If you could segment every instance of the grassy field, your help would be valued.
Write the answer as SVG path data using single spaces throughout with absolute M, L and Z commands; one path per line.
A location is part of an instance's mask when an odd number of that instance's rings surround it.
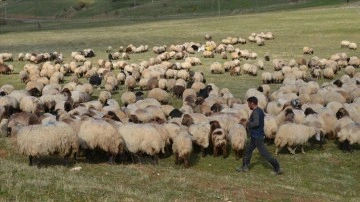
M 201 157 L 197 151 L 192 156 L 189 169 L 185 169 L 181 166 L 175 166 L 173 156 L 161 159 L 158 166 L 147 164 L 123 164 L 109 165 L 103 162 L 89 164 L 81 161 L 71 166 L 81 166 L 82 170 L 78 172 L 71 172 L 69 167 L 63 166 L 61 161 L 51 158 L 44 160 L 46 166 L 40 168 L 27 166 L 27 158 L 18 154 L 12 138 L 0 138 L 0 201 L 360 201 L 359 148 L 352 154 L 341 152 L 334 141 L 328 141 L 322 150 L 315 147 L 306 147 L 307 154 L 291 155 L 285 150 L 277 157 L 286 174 L 279 176 L 271 175 L 271 167 L 255 152 L 249 173 L 244 174 L 236 173 L 234 168 L 242 163 L 235 160 L 233 153 L 227 158 Z M 302 54 L 302 47 L 307 46 L 313 47 L 317 56 L 327 58 L 333 53 L 342 52 L 360 57 L 360 52 L 340 48 L 340 40 L 348 40 L 360 43 L 360 8 L 355 4 L 349 7 L 324 7 L 288 12 L 289 11 L 246 15 L 179 20 L 150 21 L 122 19 L 103 20 L 105 19 L 73 21 L 42 22 L 40 31 L 35 23 L 21 24 L 11 24 L 0 27 L 0 52 L 12 52 L 15 56 L 20 52 L 36 52 L 59 51 L 66 55 L 65 62 L 70 62 L 70 52 L 92 47 L 98 56 L 91 59 L 94 63 L 100 58 L 107 58 L 106 49 L 110 44 L 115 50 L 121 45 L 125 46 L 131 43 L 135 45 L 146 44 L 150 46 L 177 44 L 192 41 L 204 43 L 203 35 L 207 33 L 211 34 L 216 42 L 228 36 L 247 38 L 250 33 L 271 31 L 275 34 L 276 40 L 266 41 L 265 47 L 259 47 L 253 44 L 235 45 L 242 49 L 247 49 L 257 52 L 260 58 L 268 51 L 272 58 L 283 58 L 287 60 L 300 57 L 311 58 Z M 200 54 L 195 54 L 202 59 L 203 65 L 194 68 L 204 72 L 208 82 L 213 82 L 220 87 L 228 87 L 236 97 L 243 99 L 246 89 L 260 85 L 260 78 L 246 75 L 231 78 L 228 74 L 220 75 L 209 74 L 209 65 L 215 61 L 223 62 L 218 55 L 213 59 L 203 59 Z M 0 86 L 9 82 L 18 88 L 25 87 L 19 80 L 17 73 L 23 68 L 25 62 L 14 61 L 16 69 L 13 75 L 0 75 Z M 151 51 L 143 54 L 130 54 L 131 62 L 139 62 L 155 56 Z M 123 85 L 114 96 L 117 100 L 124 90 Z M 270 62 L 266 64 L 265 70 L 272 70 Z M 173 100 L 173 104 L 179 107 L 179 101 Z M 274 146 L 268 146 L 269 151 L 275 151 Z M 273 92 L 279 85 L 271 85 Z M 252 63 L 253 61 L 241 61 Z

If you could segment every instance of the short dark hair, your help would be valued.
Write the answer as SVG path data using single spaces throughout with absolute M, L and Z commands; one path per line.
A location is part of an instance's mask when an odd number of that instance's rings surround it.
M 247 102 L 256 104 L 257 106 L 258 102 L 258 99 L 254 96 L 252 96 L 248 98 L 247 101 Z

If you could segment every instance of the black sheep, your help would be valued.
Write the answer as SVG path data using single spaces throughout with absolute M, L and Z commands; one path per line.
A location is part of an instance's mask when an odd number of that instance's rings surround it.
M 175 85 L 172 90 L 174 95 L 175 96 L 179 99 L 183 98 L 182 97 L 182 95 L 185 89 L 186 88 L 180 85 Z
M 141 91 L 137 91 L 135 94 L 136 98 L 136 101 L 141 100 L 145 99 L 143 97 L 144 93 Z
M 212 90 L 212 86 L 211 85 L 207 85 L 205 88 L 201 89 L 200 90 L 198 94 L 198 98 L 199 97 L 205 98 L 204 99 L 208 97 L 211 90 Z
M 102 78 L 101 77 L 97 75 L 94 75 L 89 78 L 89 83 L 94 86 L 100 86 L 102 81 Z
M 192 47 L 194 51 L 198 51 L 199 47 L 198 46 L 194 44 L 195 45 L 190 46 Z
M 182 117 L 183 113 L 178 109 L 174 108 L 176 109 L 172 110 L 169 114 L 169 117 L 174 118 L 178 118 Z

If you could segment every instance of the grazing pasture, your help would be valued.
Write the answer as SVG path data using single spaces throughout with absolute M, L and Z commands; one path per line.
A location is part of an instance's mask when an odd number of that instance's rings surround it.
M 360 201 L 359 168 L 360 147 L 356 145 L 353 153 L 344 153 L 339 149 L 337 140 L 327 140 L 322 149 L 315 146 L 305 145 L 307 154 L 290 155 L 284 148 L 277 157 L 284 171 L 284 175 L 276 176 L 271 173 L 271 167 L 255 151 L 249 173 L 236 173 L 234 168 L 243 162 L 236 160 L 233 152 L 226 158 L 209 156 L 201 157 L 200 152 L 195 149 L 190 158 L 190 168 L 186 169 L 181 165 L 174 165 L 174 156 L 159 158 L 159 165 L 155 166 L 145 160 L 142 164 L 124 163 L 119 159 L 115 165 L 108 165 L 104 160 L 97 163 L 88 163 L 84 160 L 70 163 L 69 167 L 63 165 L 63 161 L 51 157 L 45 158 L 40 168 L 28 166 L 26 157 L 18 153 L 14 138 L 0 137 L 0 201 L 7 201 L 150 201 L 356 201 Z M 273 71 L 272 60 L 279 57 L 285 60 L 304 58 L 308 61 L 314 56 L 329 58 L 333 53 L 344 52 L 349 56 L 360 56 L 360 51 L 341 48 L 340 44 L 343 39 L 360 44 L 360 8 L 357 3 L 350 6 L 312 8 L 294 11 L 286 11 L 223 17 L 211 17 L 194 19 L 153 21 L 121 19 L 88 19 L 73 21 L 50 21 L 41 22 L 41 29 L 35 23 L 0 25 L 0 53 L 6 52 L 13 53 L 14 61 L 5 63 L 14 65 L 15 71 L 8 75 L 0 74 L 0 85 L 11 84 L 17 89 L 23 89 L 26 85 L 20 81 L 19 73 L 27 62 L 16 60 L 19 52 L 61 52 L 64 56 L 64 62 L 71 62 L 71 52 L 91 48 L 96 51 L 96 57 L 90 59 L 95 65 L 99 59 L 108 59 L 107 51 L 109 45 L 116 51 L 119 46 L 136 45 L 149 45 L 149 51 L 144 53 L 131 53 L 129 62 L 138 63 L 156 55 L 151 51 L 153 46 L 180 44 L 191 41 L 205 44 L 204 35 L 209 33 L 216 43 L 229 36 L 247 38 L 250 34 L 271 31 L 276 39 L 265 41 L 265 46 L 258 46 L 254 43 L 238 44 L 234 46 L 256 52 L 259 58 L 263 58 L 266 53 L 270 55 L 271 61 L 264 61 L 264 70 Z M 247 89 L 257 87 L 261 84 L 261 69 L 256 77 L 245 74 L 238 76 L 231 76 L 227 73 L 223 74 L 210 74 L 210 64 L 216 61 L 224 62 L 217 53 L 214 58 L 203 58 L 201 53 L 194 54 L 202 60 L 202 65 L 191 67 L 196 71 L 203 71 L 208 84 L 213 82 L 220 88 L 227 87 L 236 98 L 243 99 Z M 122 85 L 113 94 L 113 98 L 119 101 L 122 94 L 127 89 Z M 314 55 L 303 55 L 304 46 L 313 48 Z M 178 108 L 182 105 L 182 101 L 172 98 L 169 103 Z M 270 84 L 272 92 L 278 89 L 281 84 Z M 247 60 L 241 59 L 241 63 L 254 63 L 258 60 Z M 92 96 L 96 100 L 100 91 L 96 88 Z M 70 171 L 71 167 L 81 166 L 81 171 Z M 276 146 L 272 145 L 267 148 L 274 154 Z M 337 79 L 343 74 L 343 70 L 336 75 Z M 319 83 L 329 81 L 322 78 Z M 79 80 L 85 82 L 85 77 Z

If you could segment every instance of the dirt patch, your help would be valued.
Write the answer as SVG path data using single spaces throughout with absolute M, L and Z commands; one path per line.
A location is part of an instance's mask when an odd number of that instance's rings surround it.
M 0 149 L 0 158 L 6 158 L 8 155 L 6 150 L 2 149 Z

